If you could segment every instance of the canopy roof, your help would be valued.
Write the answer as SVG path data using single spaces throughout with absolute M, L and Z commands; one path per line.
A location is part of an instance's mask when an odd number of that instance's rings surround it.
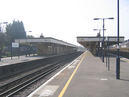
M 92 37 L 94 36 L 83 37 L 79 36 L 78 38 L 77 36 L 77 42 L 84 46 L 84 47 L 89 49 L 93 49 L 94 48 L 95 50 L 98 45 L 98 43 L 103 41 L 103 37 Z M 111 36 L 107 36 L 109 37 L 104 37 L 104 44 L 106 44 L 108 41 L 109 45 L 111 45 L 118 43 L 117 42 L 117 37 Z M 120 42 L 124 42 L 124 37 L 120 37 L 119 40 Z M 105 46 L 106 46 L 107 45 L 105 45 Z

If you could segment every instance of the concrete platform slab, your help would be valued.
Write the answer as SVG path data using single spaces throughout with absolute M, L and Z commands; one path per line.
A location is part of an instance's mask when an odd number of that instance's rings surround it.
M 10 58 L 12 57 L 2 58 L 0 62 L 0 66 L 2 66 L 14 64 L 25 62 L 36 60 L 46 58 L 45 56 L 36 56 L 30 55 L 32 56 L 26 56 L 28 57 L 24 56 L 17 57 L 19 56 L 13 57 L 12 59 Z
M 115 58 L 110 58 L 110 71 L 108 71 L 105 63 L 102 63 L 101 59 L 98 57 L 93 56 L 90 52 L 85 52 L 85 53 L 75 60 L 69 65 L 65 68 L 56 76 L 51 79 L 48 83 L 40 87 L 44 87 L 47 85 L 58 86 L 58 90 L 56 87 L 56 89 L 53 94 L 53 95 L 42 96 L 43 97 L 129 97 L 129 64 L 127 60 L 123 59 L 125 61 L 121 61 L 121 78 L 120 80 L 116 80 L 115 75 Z M 34 92 L 27 97 L 35 97 L 34 95 L 35 94 L 39 92 L 41 88 L 40 88 Z M 41 97 L 39 96 L 35 96 L 37 97 Z M 76 64 L 74 63 L 75 61 L 76 63 Z

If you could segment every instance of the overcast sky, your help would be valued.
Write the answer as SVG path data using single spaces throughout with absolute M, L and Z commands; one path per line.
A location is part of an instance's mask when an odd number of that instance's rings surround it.
M 52 37 L 66 41 L 72 43 L 77 44 L 76 39 L 77 36 L 95 36 L 97 35 L 97 31 L 93 31 L 93 29 L 100 28 L 98 29 L 102 28 L 102 22 L 101 20 L 97 21 L 95 21 L 92 19 L 98 17 L 103 18 L 113 17 L 116 19 L 112 20 L 106 20 L 105 23 L 105 27 L 107 30 L 105 31 L 105 35 L 117 35 L 117 0 L 0 0 L 0 22 L 2 22 L 6 21 L 10 22 L 15 19 L 16 20 L 22 20 L 24 24 L 26 32 L 27 31 L 33 31 L 31 32 L 27 32 L 27 34 L 37 37 L 41 35 L 42 32 L 45 37 Z M 125 36 L 125 39 L 129 39 L 129 0 L 120 0 L 120 35 Z

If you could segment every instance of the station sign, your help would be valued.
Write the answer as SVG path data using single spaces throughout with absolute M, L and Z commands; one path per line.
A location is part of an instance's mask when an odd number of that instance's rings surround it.
M 102 47 L 102 42 L 100 42 L 100 47 Z
M 19 47 L 19 43 L 14 43 L 13 41 L 12 46 L 14 48 L 18 48 Z

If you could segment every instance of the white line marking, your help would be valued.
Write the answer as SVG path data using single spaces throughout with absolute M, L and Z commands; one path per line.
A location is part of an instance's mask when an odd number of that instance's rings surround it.
M 109 80 L 106 78 L 102 78 L 99 80 Z
M 55 85 L 46 85 L 44 88 L 39 91 L 36 95 L 41 95 L 38 97 L 51 96 L 52 96 L 56 90 L 57 90 L 59 86 Z
M 72 69 L 76 67 L 74 66 L 69 66 L 68 69 Z

